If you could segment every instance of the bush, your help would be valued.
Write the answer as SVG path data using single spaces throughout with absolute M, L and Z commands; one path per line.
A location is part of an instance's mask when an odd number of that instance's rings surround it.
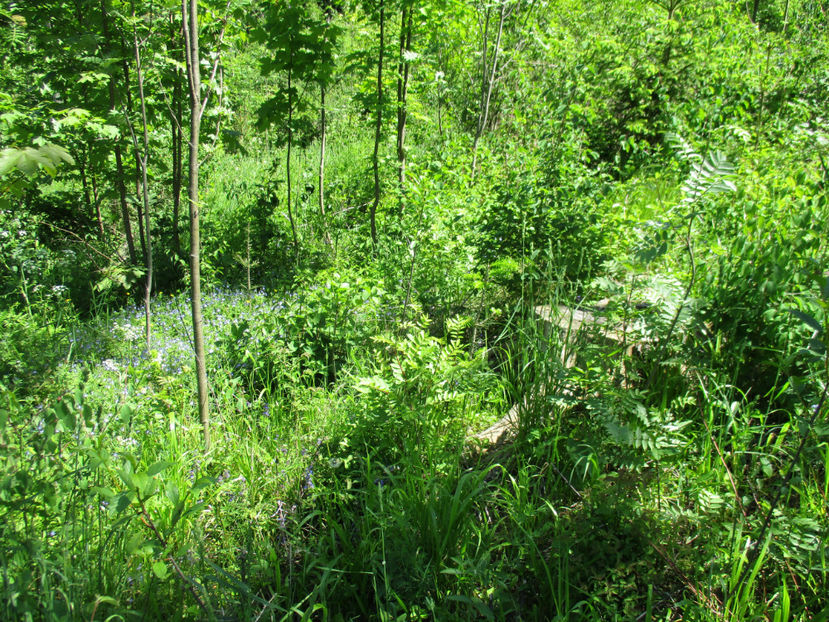
M 600 199 L 604 177 L 600 171 L 579 160 L 573 144 L 571 153 L 549 155 L 545 157 L 548 163 L 546 174 L 521 168 L 512 168 L 504 181 L 496 186 L 492 203 L 482 210 L 477 222 L 477 254 L 480 261 L 487 265 L 510 258 L 520 263 L 533 263 L 533 253 L 549 251 L 553 264 L 547 268 L 573 282 L 589 279 L 608 256 L 607 231 L 612 230 L 616 219 L 603 208 Z

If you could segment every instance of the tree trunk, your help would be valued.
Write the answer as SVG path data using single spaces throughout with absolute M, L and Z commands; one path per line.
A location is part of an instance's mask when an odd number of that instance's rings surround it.
M 406 163 L 405 136 L 407 116 L 407 94 L 409 74 L 409 63 L 405 56 L 411 49 L 412 25 L 412 9 L 404 6 L 401 15 L 401 20 L 399 46 L 399 57 L 397 87 L 397 147 L 398 169 L 398 182 L 402 193 L 404 183 Z
M 86 145 L 82 144 L 78 152 L 78 156 L 76 159 L 81 180 L 85 207 L 89 212 L 91 219 L 93 209 L 92 202 L 88 185 L 87 174 L 87 166 L 88 158 Z
M 181 257 L 182 253 L 179 230 L 180 201 L 182 181 L 183 135 L 182 124 L 183 120 L 182 109 L 182 74 L 179 68 L 174 70 L 173 79 L 172 103 L 171 112 L 172 166 L 172 190 L 173 198 L 172 235 L 173 249 L 177 257 Z M 171 50 L 175 50 L 176 42 L 176 28 L 174 16 L 171 12 L 170 18 L 171 32 Z
M 148 184 L 148 177 L 147 173 L 149 154 L 149 144 L 145 94 L 143 86 L 143 71 L 137 32 L 134 29 L 134 52 L 136 63 L 136 76 L 138 89 L 143 135 L 143 150 L 140 156 L 142 202 L 144 210 L 144 227 L 146 239 L 145 254 L 146 277 L 144 298 L 145 318 L 145 331 L 146 345 L 148 353 L 151 347 L 151 310 L 150 305 L 153 280 L 153 266 Z M 135 142 L 136 160 L 139 161 L 139 148 L 136 137 L 132 135 Z
M 124 181 L 124 171 L 121 147 L 120 144 L 116 144 L 114 151 L 116 164 L 116 184 L 119 195 L 119 201 L 130 262 L 133 265 L 137 263 L 136 252 L 131 225 L 130 214 L 126 198 L 126 187 Z
M 489 106 L 494 83 L 497 71 L 497 64 L 506 8 L 506 2 L 502 0 L 499 19 L 499 25 L 495 45 L 493 52 L 492 67 L 489 75 L 485 98 L 483 104 L 480 114 L 473 146 L 473 158 L 471 175 L 473 180 L 475 176 L 477 160 L 477 149 L 479 141 L 487 122 Z
M 115 143 L 114 150 L 116 166 L 116 177 L 115 182 L 119 197 L 119 202 L 130 263 L 136 265 L 136 255 L 130 219 L 130 215 L 126 197 L 126 188 L 124 182 L 124 170 L 120 140 Z M 111 53 L 112 45 L 108 21 L 107 0 L 101 0 L 102 29 L 107 52 Z M 115 91 L 115 76 L 111 73 L 108 85 L 109 103 L 110 110 L 114 109 L 116 104 Z
M 90 175 L 92 187 L 92 194 L 95 208 L 95 212 L 99 236 L 102 242 L 105 234 L 101 210 L 101 202 L 102 200 L 99 194 L 95 169 L 90 165 Z
M 122 68 L 124 73 L 126 100 L 126 108 L 128 119 L 130 119 L 133 111 L 131 91 L 131 83 L 127 61 L 125 58 L 122 62 Z M 137 203 L 137 219 L 139 231 L 139 241 L 142 253 L 142 257 L 146 257 L 146 249 L 143 211 L 140 203 Z M 140 195 L 140 164 L 136 150 L 135 153 L 135 174 L 136 196 Z
M 287 210 L 293 238 L 295 255 L 299 253 L 298 239 L 292 209 L 291 174 L 291 160 L 293 131 L 292 122 L 293 114 L 292 79 L 292 66 L 293 52 L 291 48 L 287 77 L 288 107 L 288 133 L 286 163 L 287 204 Z
M 377 237 L 376 218 L 376 214 L 380 199 L 379 158 L 379 146 L 381 137 L 382 121 L 382 111 L 383 97 L 382 78 L 384 47 L 384 0 L 380 0 L 379 11 L 379 24 L 380 28 L 379 37 L 379 46 L 377 80 L 377 102 L 374 149 L 373 154 L 374 198 L 370 210 L 370 227 L 372 243 L 376 245 Z
M 189 15 L 187 6 L 188 0 L 182 0 L 182 14 L 186 53 L 186 62 L 188 71 L 191 113 L 190 126 L 188 195 L 190 231 L 191 306 L 198 391 L 198 407 L 200 421 L 202 425 L 205 450 L 209 450 L 210 440 L 207 374 L 206 373 L 200 279 L 200 241 L 198 187 L 199 163 L 198 156 L 200 127 L 202 114 L 200 95 L 201 89 L 199 59 L 197 6 L 199 0 L 189 0 Z

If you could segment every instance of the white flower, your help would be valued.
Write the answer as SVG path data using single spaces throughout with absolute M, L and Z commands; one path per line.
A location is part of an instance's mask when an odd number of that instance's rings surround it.
M 124 340 L 131 342 L 138 341 L 142 336 L 142 331 L 127 323 L 122 324 L 115 324 L 115 330 L 121 333 Z

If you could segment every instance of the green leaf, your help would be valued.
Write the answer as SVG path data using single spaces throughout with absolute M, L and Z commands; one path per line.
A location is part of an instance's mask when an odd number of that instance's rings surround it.
M 191 492 L 197 492 L 214 484 L 216 479 L 208 477 L 202 477 L 195 481 L 191 488 Z
M 96 486 L 92 488 L 92 491 L 97 493 L 101 496 L 106 500 L 111 500 L 116 494 L 109 488 Z
M 121 513 L 131 505 L 131 494 L 126 492 L 122 492 L 118 497 L 116 505 L 116 512 Z
M 815 318 L 808 314 L 798 309 L 788 309 L 788 312 L 796 317 L 806 324 L 811 328 L 819 333 L 822 333 L 823 327 Z
M 131 536 L 127 541 L 125 547 L 128 554 L 134 554 L 140 550 L 143 546 L 145 544 L 145 540 L 141 534 L 137 533 Z
M 177 505 L 180 500 L 180 492 L 178 486 L 173 482 L 169 482 L 165 489 L 165 493 L 166 497 L 170 500 L 173 505 Z
M 166 564 L 162 561 L 157 561 L 152 564 L 152 570 L 156 577 L 163 580 L 168 576 L 169 572 Z
M 130 422 L 134 413 L 134 409 L 128 404 L 124 404 L 121 408 L 119 414 L 121 422 L 126 425 Z
M 147 473 L 150 477 L 154 476 L 160 473 L 173 464 L 166 461 L 160 461 L 155 463 L 148 468 Z

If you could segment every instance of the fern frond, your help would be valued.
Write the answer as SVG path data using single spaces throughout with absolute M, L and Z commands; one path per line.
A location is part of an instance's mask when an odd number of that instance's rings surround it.
M 729 179 L 734 176 L 735 169 L 734 165 L 730 163 L 722 152 L 716 151 L 707 155 L 702 162 L 693 165 L 690 174 L 683 184 L 682 189 L 685 196 L 682 202 L 687 203 L 694 202 L 704 195 L 736 191 L 736 185 Z
M 664 136 L 667 142 L 676 153 L 680 160 L 687 162 L 699 162 L 703 160 L 702 156 L 696 152 L 692 145 L 681 136 L 675 133 L 669 132 Z

